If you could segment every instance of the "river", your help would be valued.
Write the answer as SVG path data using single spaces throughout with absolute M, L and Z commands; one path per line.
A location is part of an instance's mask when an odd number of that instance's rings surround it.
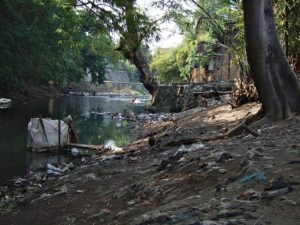
M 52 163 L 63 162 L 69 162 L 73 157 L 69 155 L 62 155 L 58 156 L 54 154 L 42 153 L 35 153 L 27 151 L 27 124 L 31 118 L 40 116 L 56 119 L 63 119 L 69 115 L 71 115 L 78 133 L 80 143 L 85 144 L 104 144 L 109 140 L 113 140 L 117 146 L 123 146 L 129 143 L 131 139 L 130 131 L 126 123 L 105 114 L 105 112 L 116 112 L 121 113 L 125 109 L 129 109 L 136 113 L 144 112 L 145 106 L 149 100 L 149 96 L 139 97 L 141 104 L 135 104 L 131 101 L 133 97 L 119 96 L 109 94 L 101 96 L 68 96 L 55 99 L 40 99 L 32 100 L 27 103 L 13 103 L 9 109 L 0 110 L 0 155 L 0 184 L 5 182 L 15 177 L 24 175 L 31 170 L 35 170 L 44 167 L 48 162 Z

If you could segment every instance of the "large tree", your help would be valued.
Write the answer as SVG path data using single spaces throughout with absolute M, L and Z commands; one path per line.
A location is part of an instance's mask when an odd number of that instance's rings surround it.
M 272 0 L 243 0 L 246 47 L 248 60 L 250 67 L 250 71 L 255 83 L 263 108 L 266 119 L 279 120 L 288 118 L 293 111 L 300 111 L 300 86 L 299 81 L 296 75 L 289 66 L 287 59 L 283 51 L 278 39 L 276 27 L 274 22 L 272 4 Z
M 79 81 L 85 76 L 87 67 L 89 68 L 94 81 L 101 83 L 104 77 L 105 62 L 109 51 L 113 48 L 112 42 L 108 37 L 107 33 L 101 32 L 101 35 L 94 31 L 95 29 L 99 30 L 99 24 L 95 24 L 96 19 L 82 10 L 79 12 L 74 10 L 74 0 L 2 0 L 0 6 L 0 70 L 0 92 L 9 92 L 10 90 L 24 88 L 32 85 L 37 86 L 46 86 L 50 80 L 54 81 L 56 85 L 63 85 L 71 81 Z
M 136 66 L 140 73 L 140 80 L 151 95 L 153 93 L 156 82 L 150 71 L 148 64 L 143 55 L 141 49 L 142 43 L 153 35 L 156 28 L 155 23 L 150 20 L 141 10 L 136 7 L 135 0 L 124 1 L 122 0 L 78 0 L 78 6 L 87 8 L 99 18 L 99 22 L 105 23 L 107 27 L 111 30 L 112 34 L 119 34 L 119 40 L 118 47 L 115 49 L 122 53 L 127 60 L 131 61 Z

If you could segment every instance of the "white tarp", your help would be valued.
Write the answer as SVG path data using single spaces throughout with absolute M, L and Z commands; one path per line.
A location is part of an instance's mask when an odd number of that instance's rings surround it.
M 37 118 L 31 118 L 30 122 L 28 124 L 28 136 L 27 147 L 29 147 L 35 149 L 40 149 L 50 147 L 58 147 L 59 145 L 59 122 L 58 120 L 54 120 L 42 118 L 41 119 Z M 63 146 L 69 143 L 68 126 L 64 121 L 60 121 L 60 146 Z

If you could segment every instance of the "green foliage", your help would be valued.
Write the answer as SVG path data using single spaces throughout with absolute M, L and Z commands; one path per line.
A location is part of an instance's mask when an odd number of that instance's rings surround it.
M 147 46 L 143 44 L 156 36 L 155 35 L 157 29 L 156 22 L 151 20 L 151 18 L 143 11 L 137 7 L 135 0 L 130 1 L 112 0 L 101 0 L 97 1 L 87 0 L 78 0 L 78 6 L 84 7 L 96 15 L 99 20 L 104 22 L 106 27 L 111 31 L 112 36 L 117 35 L 118 37 L 118 46 L 116 49 L 139 70 L 140 76 L 140 81 L 144 83 L 145 86 L 150 93 L 153 92 L 153 86 L 155 81 L 150 73 L 148 64 L 150 59 L 148 54 L 143 54 L 148 51 Z
M 123 68 L 127 73 L 129 77 L 129 80 L 133 82 L 139 82 L 139 74 L 137 68 L 128 60 L 124 60 L 122 61 L 121 62 L 121 63 L 123 67 Z
M 164 0 L 157 0 L 155 5 L 169 9 L 168 10 L 165 19 L 175 21 L 185 36 L 197 42 L 200 34 L 207 33 L 215 40 L 215 42 L 221 43 L 226 46 L 228 50 L 231 54 L 233 63 L 240 66 L 243 74 L 247 74 L 248 64 L 247 66 L 244 36 L 244 26 L 242 5 L 242 1 L 238 0 L 176 0 L 172 1 Z M 297 0 L 276 0 L 274 6 L 274 13 L 279 33 L 280 40 L 283 46 L 288 46 L 288 56 L 290 63 L 299 74 L 300 72 L 300 41 L 299 37 L 300 23 L 300 2 Z M 185 5 L 194 6 L 194 9 L 184 7 Z M 190 57 L 194 58 L 193 52 Z
M 180 83 L 187 82 L 190 76 L 191 67 L 197 67 L 207 64 L 210 58 L 214 53 L 207 51 L 203 54 L 197 52 L 197 44 L 202 41 L 208 45 L 214 43 L 214 39 L 207 33 L 197 35 L 196 40 L 190 36 L 186 36 L 182 43 L 175 48 L 169 49 L 158 49 L 154 54 L 152 63 L 150 65 L 151 70 L 157 77 L 159 83 Z
M 300 2 L 296 0 L 286 0 L 282 1 L 276 0 L 274 6 L 274 13 L 281 43 L 285 48 L 287 48 L 286 44 L 288 44 L 288 57 L 290 64 L 295 68 L 293 68 L 300 76 L 300 54 L 299 56 L 300 48 L 300 37 L 299 33 L 300 27 Z
M 27 85 L 42 85 L 46 86 L 51 79 L 57 85 L 61 85 L 71 81 L 79 81 L 85 74 L 86 68 L 90 67 L 92 74 L 97 82 L 102 82 L 106 56 L 100 51 L 101 47 L 100 43 L 109 41 L 98 34 L 94 34 L 94 30 L 99 30 L 99 22 L 95 23 L 95 17 L 91 17 L 87 14 L 76 12 L 73 6 L 76 1 L 66 0 L 14 0 L 16 1 L 3 0 L 0 6 L 1 15 L 0 38 L 0 77 L 1 81 L 0 86 L 0 90 L 5 90 L 17 88 Z M 86 35 L 87 30 L 94 35 Z
M 153 61 L 150 65 L 152 72 L 153 73 L 157 76 L 157 80 L 160 84 L 167 83 L 179 82 L 181 80 L 180 77 L 180 70 L 176 63 L 176 59 L 175 55 L 176 51 L 175 49 L 158 49 L 154 55 Z

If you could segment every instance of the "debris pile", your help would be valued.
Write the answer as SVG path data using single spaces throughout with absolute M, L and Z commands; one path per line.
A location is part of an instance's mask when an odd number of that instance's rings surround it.
M 41 172 L 33 173 L 30 178 L 15 180 L 14 186 L 18 192 L 9 191 L 10 187 L 2 187 L 1 192 L 1 204 L 2 216 L 0 220 L 0 224 L 16 224 L 22 220 L 22 224 L 45 224 L 51 217 L 53 224 L 96 224 L 173 225 L 199 224 L 204 225 L 241 225 L 298 224 L 300 220 L 299 210 L 300 178 L 300 144 L 300 121 L 296 117 L 280 123 L 264 125 L 258 129 L 253 128 L 260 136 L 255 136 L 242 133 L 232 138 L 172 147 L 163 145 L 170 137 L 174 138 L 180 132 L 185 135 L 190 134 L 182 128 L 192 123 L 187 114 L 176 115 L 177 124 L 175 136 L 174 130 L 169 130 L 169 135 L 159 136 L 160 140 L 151 146 L 146 142 L 134 146 L 125 154 L 99 155 L 84 159 L 73 168 L 65 171 L 63 165 L 48 166 L 48 170 L 58 172 L 62 174 L 48 174 L 46 170 Z M 153 123 L 154 118 L 143 115 L 139 117 L 141 121 L 149 121 L 143 129 L 155 128 L 157 133 L 159 125 L 163 126 L 175 115 L 167 114 L 166 119 L 162 119 L 160 123 Z M 220 132 L 224 127 L 220 125 L 224 117 L 219 114 L 213 120 L 210 113 L 203 120 L 209 121 L 196 131 L 200 134 L 200 128 L 205 131 L 211 131 L 207 126 L 212 126 L 210 122 L 216 122 Z M 47 210 L 47 215 L 40 217 L 35 216 Z M 231 121 L 227 118 L 223 123 L 228 125 Z M 13 215 L 9 213 L 4 214 L 5 211 L 14 211 Z M 196 116 L 200 112 L 193 111 Z

